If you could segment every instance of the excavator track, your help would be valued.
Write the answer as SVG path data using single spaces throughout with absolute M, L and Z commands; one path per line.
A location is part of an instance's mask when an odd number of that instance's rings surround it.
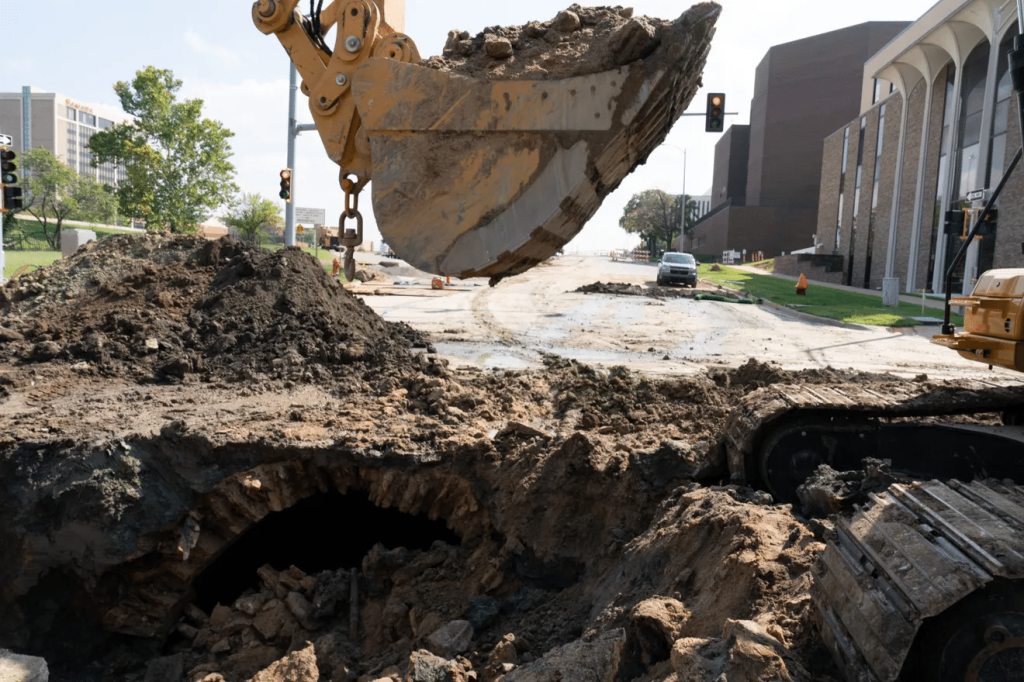
M 1024 487 L 990 481 L 965 483 L 932 481 L 890 486 L 888 492 L 873 496 L 851 518 L 839 520 L 834 536 L 816 566 L 811 595 L 820 617 L 822 637 L 849 681 L 884 682 L 900 679 L 939 682 L 1021 680 L 1024 660 Z
M 731 414 L 726 425 L 726 449 L 733 482 L 763 487 L 780 501 L 794 502 L 796 488 L 823 463 L 837 470 L 861 469 L 861 462 L 866 456 L 888 461 L 893 469 L 915 477 L 969 480 L 988 477 L 1015 478 L 1024 472 L 1024 428 L 910 422 L 909 418 L 934 418 L 987 413 L 1003 413 L 1010 424 L 1024 412 L 1024 386 L 999 386 L 977 381 L 937 387 L 918 383 L 879 382 L 835 387 L 807 384 L 770 386 L 753 392 Z
M 865 457 L 884 460 L 897 472 L 920 482 L 890 485 L 885 492 L 868 494 L 866 503 L 838 519 L 835 531 L 816 567 L 812 595 L 824 643 L 849 682 L 934 681 L 1007 682 L 1024 680 L 1024 486 L 1024 427 L 941 424 L 941 417 L 1002 412 L 1005 424 L 1020 424 L 1024 408 L 1024 386 L 998 386 L 978 381 L 937 387 L 916 383 L 880 382 L 837 386 L 775 385 L 753 392 L 732 413 L 727 424 L 725 444 L 733 482 L 750 484 L 770 491 L 778 501 L 796 502 L 796 488 L 823 463 L 839 471 L 862 469 Z

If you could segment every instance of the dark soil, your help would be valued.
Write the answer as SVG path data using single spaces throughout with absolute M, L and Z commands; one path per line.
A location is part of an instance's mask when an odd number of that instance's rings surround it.
M 110 238 L 83 248 L 76 255 L 0 288 L 0 358 L 23 363 L 48 362 L 87 363 L 86 369 L 104 375 L 179 381 L 191 377 L 250 382 L 271 378 L 302 382 L 325 380 L 365 366 L 380 367 L 407 361 L 410 346 L 426 346 L 408 326 L 387 323 L 330 277 L 315 259 L 297 248 L 272 252 L 227 238 L 212 243 L 197 237 L 148 235 Z

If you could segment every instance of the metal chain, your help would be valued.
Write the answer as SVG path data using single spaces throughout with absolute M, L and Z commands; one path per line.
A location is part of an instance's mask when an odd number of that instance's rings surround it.
M 344 259 L 344 270 L 347 281 L 352 281 L 355 277 L 355 263 L 354 259 L 355 249 L 363 243 L 363 218 L 358 209 L 359 203 L 359 195 L 367 182 L 359 177 L 356 182 L 347 176 L 341 179 L 341 187 L 345 193 L 345 209 L 339 220 L 339 244 L 346 248 Z M 354 219 L 356 223 L 356 229 L 349 229 L 345 227 L 345 221 Z

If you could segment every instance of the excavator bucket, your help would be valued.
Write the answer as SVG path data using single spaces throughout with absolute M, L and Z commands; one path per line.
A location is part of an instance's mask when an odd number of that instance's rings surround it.
M 484 80 L 392 59 L 370 59 L 360 66 L 352 83 L 353 98 L 370 144 L 373 207 L 379 229 L 396 254 L 423 271 L 462 278 L 489 277 L 493 282 L 525 271 L 555 254 L 580 231 L 605 199 L 661 143 L 698 90 L 720 6 L 702 2 L 662 29 L 658 47 L 644 58 L 612 70 L 556 80 Z

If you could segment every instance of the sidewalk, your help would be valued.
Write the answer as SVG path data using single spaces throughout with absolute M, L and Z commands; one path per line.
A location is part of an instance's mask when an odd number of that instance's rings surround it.
M 868 289 L 808 280 L 809 287 L 826 287 L 849 292 L 876 296 L 881 300 L 882 294 L 881 290 Z M 733 265 L 724 267 L 732 267 L 750 273 L 764 275 L 796 282 L 799 278 L 797 277 L 769 272 L 759 268 L 747 265 Z M 930 298 L 925 298 L 923 303 L 924 307 L 944 311 L 945 306 L 944 301 Z M 911 305 L 922 305 L 922 299 L 921 295 L 905 294 L 900 294 L 900 300 Z M 962 307 L 954 306 L 952 310 L 958 314 L 962 314 Z

